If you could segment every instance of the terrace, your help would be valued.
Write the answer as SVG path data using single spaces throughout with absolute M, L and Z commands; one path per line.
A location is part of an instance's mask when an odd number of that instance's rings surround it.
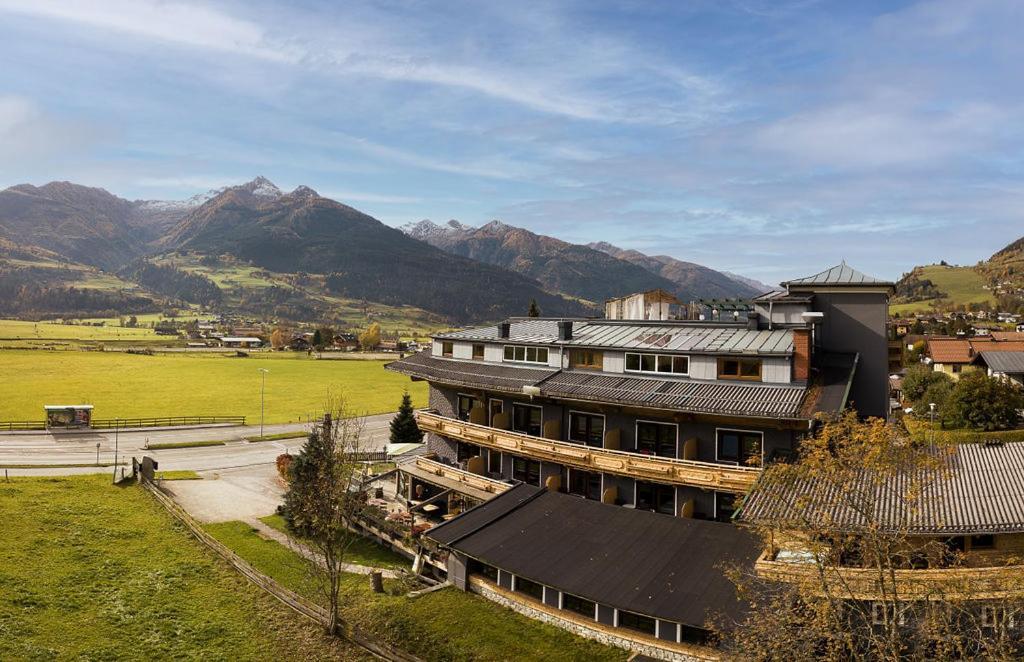
M 759 468 L 719 464 L 711 462 L 652 456 L 617 450 L 597 448 L 515 432 L 443 416 L 434 411 L 422 411 L 417 413 L 417 421 L 421 430 L 503 452 L 552 462 L 570 467 L 675 485 L 683 485 L 743 494 L 752 486 L 760 472 Z

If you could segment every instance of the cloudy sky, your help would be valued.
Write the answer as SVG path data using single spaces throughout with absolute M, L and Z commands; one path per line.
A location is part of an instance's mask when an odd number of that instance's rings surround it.
M 1024 66 L 1024 2 L 846 2 L 751 0 L 509 2 L 385 0 L 378 2 L 231 2 L 132 0 L 0 0 L 0 186 L 64 179 L 102 187 L 129 198 L 175 199 L 263 174 L 285 189 L 305 184 L 395 225 L 426 218 L 480 224 L 496 218 L 571 241 L 603 240 L 775 281 L 845 260 L 871 274 L 893 278 L 914 264 L 940 261 L 973 264 L 1024 233 Z

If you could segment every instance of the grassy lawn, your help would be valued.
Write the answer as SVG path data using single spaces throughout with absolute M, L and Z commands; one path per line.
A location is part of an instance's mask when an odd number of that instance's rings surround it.
M 358 538 L 350 546 L 346 555 L 346 562 L 355 564 L 381 568 L 411 568 L 411 561 L 402 556 L 374 543 L 370 539 Z M 269 526 L 285 534 L 289 534 L 283 516 L 274 514 L 259 519 Z
M 249 437 L 245 438 L 249 442 L 260 442 L 291 439 L 298 438 L 307 437 L 310 432 L 302 430 L 300 431 L 286 432 L 261 436 Z
M 578 637 L 558 628 L 530 619 L 478 596 L 449 588 L 411 599 L 404 596 L 413 586 L 403 586 L 399 580 L 385 580 L 385 594 L 372 594 L 367 576 L 349 575 L 344 584 L 344 618 L 383 639 L 427 660 L 537 660 L 624 661 L 627 652 Z M 252 528 L 240 521 L 205 526 L 213 536 L 232 549 L 256 568 L 297 592 L 316 599 L 302 558 L 278 542 L 262 540 Z
M 202 478 L 198 473 L 192 470 L 177 470 L 173 471 L 159 471 L 154 474 L 157 479 L 168 480 L 201 480 Z
M 154 341 L 162 339 L 168 341 L 172 340 L 165 336 L 157 336 L 152 328 L 131 328 L 116 326 L 99 326 L 64 324 L 49 322 L 36 322 L 16 320 L 0 320 L 0 341 L 13 340 L 55 340 L 78 341 Z
M 979 443 L 987 441 L 1014 442 L 1024 441 L 1024 429 L 987 432 L 967 429 L 942 429 L 938 423 L 933 426 L 926 421 L 905 417 L 904 423 L 914 440 L 927 442 L 934 441 L 940 443 Z
M 245 415 L 249 423 L 258 422 L 260 410 L 260 368 L 266 368 L 266 422 L 296 422 L 320 415 L 329 393 L 344 393 L 356 413 L 379 413 L 396 410 L 404 389 L 408 388 L 416 406 L 426 405 L 426 383 L 412 383 L 407 377 L 383 370 L 381 361 L 319 361 L 291 353 L 257 354 L 244 359 L 212 354 L 161 354 L 149 356 L 112 352 L 0 350 L 0 374 L 4 375 L 4 397 L 0 399 L 0 420 L 41 420 L 43 404 L 86 403 L 95 405 L 95 418 L 176 416 L 181 415 Z
M 994 304 L 995 300 L 990 291 L 982 288 L 987 283 L 982 274 L 972 267 L 929 265 L 921 268 L 921 278 L 931 280 L 940 291 L 946 294 L 946 300 L 954 304 L 985 303 Z M 890 305 L 890 314 L 906 314 L 910 312 L 930 312 L 931 304 L 934 300 L 927 300 L 918 302 Z
M 223 446 L 227 442 L 220 440 L 203 440 L 199 441 L 168 442 L 162 443 L 153 443 L 148 445 L 148 449 L 153 450 L 188 448 L 218 446 Z
M 152 659 L 229 660 L 362 659 L 361 654 L 340 642 L 325 639 L 315 627 L 251 585 L 191 537 L 139 487 L 112 487 L 106 475 L 52 478 L 22 478 L 0 483 L 0 515 L 8 533 L 0 539 L 0 658 L 7 660 L 81 660 Z

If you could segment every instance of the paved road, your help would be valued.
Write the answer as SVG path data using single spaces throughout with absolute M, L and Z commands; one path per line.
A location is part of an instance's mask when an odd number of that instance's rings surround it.
M 119 458 L 129 460 L 133 456 L 151 455 L 159 461 L 161 470 L 193 469 L 198 471 L 250 466 L 271 463 L 285 450 L 296 451 L 305 441 L 301 438 L 277 441 L 248 443 L 242 438 L 259 436 L 259 426 L 223 426 L 219 427 L 161 430 L 121 431 L 116 435 Z M 0 433 L 0 465 L 19 464 L 86 464 L 96 462 L 98 443 L 100 463 L 113 463 L 115 450 L 115 432 L 103 430 L 80 433 L 55 433 L 26 435 Z M 366 417 L 363 440 L 366 450 L 382 450 L 387 446 L 388 426 L 393 413 Z M 82 467 L 71 468 L 9 469 L 11 475 L 58 475 L 80 473 L 110 472 L 113 468 Z M 152 444 L 210 440 L 227 440 L 226 445 L 178 449 L 142 450 L 147 441 Z M 265 435 L 306 429 L 306 424 L 265 425 Z

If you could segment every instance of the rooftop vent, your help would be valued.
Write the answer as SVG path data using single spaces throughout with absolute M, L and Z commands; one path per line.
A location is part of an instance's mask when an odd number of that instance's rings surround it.
M 558 339 L 561 341 L 567 341 L 572 339 L 573 335 L 573 322 L 570 320 L 557 321 L 558 333 Z

